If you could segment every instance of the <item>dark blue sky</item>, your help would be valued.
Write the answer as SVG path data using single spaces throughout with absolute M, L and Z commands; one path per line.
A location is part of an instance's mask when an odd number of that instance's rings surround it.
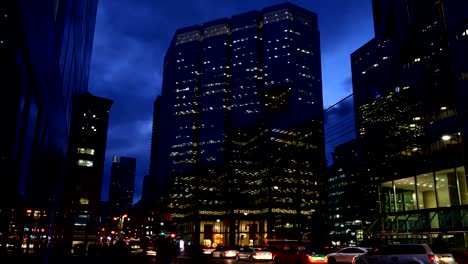
M 135 157 L 137 161 L 134 202 L 138 201 L 141 196 L 143 176 L 148 173 L 153 109 L 153 102 L 161 90 L 163 63 L 165 53 L 176 30 L 187 26 L 198 25 L 213 20 L 267 7 L 284 2 L 276 0 L 154 0 L 99 0 L 97 15 L 89 85 L 89 89 L 94 95 L 114 100 L 110 114 L 102 199 L 107 200 L 110 168 L 113 155 Z M 324 107 L 327 108 L 352 93 L 350 59 L 350 54 L 373 37 L 373 30 L 371 0 L 294 0 L 289 2 L 317 13 L 321 38 L 323 95 Z

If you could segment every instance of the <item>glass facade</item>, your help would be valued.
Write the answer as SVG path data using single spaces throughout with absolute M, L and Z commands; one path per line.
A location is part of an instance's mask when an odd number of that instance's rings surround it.
M 370 228 L 374 235 L 402 241 L 430 241 L 432 236 L 427 233 L 442 232 L 454 233 L 463 230 L 467 190 L 465 169 L 466 165 L 464 136 L 467 122 L 465 115 L 466 103 L 464 93 L 460 88 L 464 84 L 454 71 L 454 64 L 461 69 L 467 65 L 452 58 L 459 47 L 452 34 L 452 29 L 460 27 L 465 14 L 453 10 L 467 4 L 440 1 L 418 2 L 378 0 L 373 2 L 375 37 L 351 55 L 359 158 L 362 166 L 360 172 L 365 181 L 361 190 L 370 194 L 365 198 L 370 208 L 367 218 L 376 219 Z M 458 246 L 466 247 L 464 239 L 457 239 Z
M 324 203 L 323 186 L 325 162 L 324 158 L 323 113 L 321 78 L 320 45 L 316 14 L 291 4 L 287 3 L 233 16 L 178 30 L 166 54 L 162 95 L 160 99 L 158 120 L 166 125 L 156 127 L 158 147 L 156 177 L 160 179 L 169 179 L 170 189 L 169 204 L 180 222 L 214 220 L 221 215 L 229 220 L 228 231 L 222 238 L 224 244 L 235 244 L 240 231 L 236 231 L 235 224 L 237 220 L 256 221 L 258 228 L 254 243 L 259 243 L 268 236 L 299 236 L 301 231 L 314 225 L 312 219 L 321 217 Z M 196 224 L 196 229 L 184 234 L 189 241 L 201 235 L 202 225 Z M 247 215 L 235 213 L 236 210 L 247 210 Z M 268 228 L 264 228 L 260 221 L 266 221 Z
M 385 239 L 400 241 L 402 240 L 411 241 L 423 241 L 430 242 L 433 238 L 431 234 L 445 233 L 445 237 L 453 247 L 463 247 L 466 243 L 462 232 L 468 225 L 467 205 L 468 201 L 466 198 L 468 193 L 464 167 L 459 167 L 451 169 L 430 172 L 396 180 L 384 182 L 380 185 L 381 199 L 381 211 L 384 215 L 374 227 L 374 233 L 384 235 Z
M 429 209 L 462 205 L 466 205 L 468 201 L 466 200 L 467 190 L 465 172 L 463 167 L 453 168 L 440 171 L 417 175 L 410 177 L 385 182 L 381 184 L 381 191 L 383 202 L 382 207 L 382 211 L 386 213 L 402 212 Z
M 0 136 L 0 170 L 4 173 L 3 182 L 0 188 L 0 233 L 18 237 L 28 237 L 33 230 L 41 230 L 41 234 L 47 234 L 59 237 L 62 231 L 49 223 L 61 224 L 57 216 L 61 214 L 57 209 L 62 201 L 63 182 L 67 174 L 67 154 L 73 103 L 72 94 L 85 94 L 88 89 L 88 78 L 97 6 L 97 1 L 92 0 L 80 1 L 52 1 L 46 2 L 17 0 L 19 1 L 1 1 L 0 6 L 0 37 L 2 41 L 0 45 L 2 92 L 0 100 L 0 111 L 5 114 L 1 117 Z M 28 217 L 28 211 L 41 211 L 34 220 Z M 10 223 L 17 225 L 14 230 Z

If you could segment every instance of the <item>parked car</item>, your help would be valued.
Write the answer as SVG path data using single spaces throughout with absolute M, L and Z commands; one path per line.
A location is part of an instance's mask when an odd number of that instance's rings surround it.
M 270 261 L 274 258 L 273 257 L 272 253 L 266 249 L 250 247 L 241 247 L 236 257 L 236 260 L 258 261 L 262 260 L 263 261 Z
M 372 248 L 362 247 L 346 247 L 333 253 L 329 253 L 326 257 L 327 263 L 333 264 L 338 263 L 351 263 L 353 259 L 353 257 L 364 254 L 365 253 L 371 250 L 372 250 Z
M 374 249 L 366 253 L 353 258 L 352 264 L 376 264 L 399 263 L 424 264 L 457 264 L 452 254 L 448 252 L 444 253 L 436 253 L 426 244 L 398 244 L 394 245 L 383 245 L 375 247 Z
M 233 248 L 229 248 L 225 246 L 217 246 L 211 253 L 212 257 L 217 258 L 235 258 L 237 255 L 239 251 Z

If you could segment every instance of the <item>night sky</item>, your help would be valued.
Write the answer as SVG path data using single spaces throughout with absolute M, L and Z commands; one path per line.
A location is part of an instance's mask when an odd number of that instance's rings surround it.
M 107 202 L 110 170 L 113 155 L 131 157 L 135 157 L 137 161 L 134 203 L 141 198 L 143 176 L 149 172 L 149 163 L 153 108 L 154 99 L 161 93 L 164 55 L 176 30 L 187 26 L 198 25 L 220 18 L 229 18 L 234 15 L 285 2 L 277 0 L 105 0 L 99 0 L 90 73 L 89 91 L 96 96 L 107 98 L 114 101 L 110 114 L 102 199 Z M 374 37 L 373 30 L 371 0 L 298 0 L 289 2 L 317 13 L 321 40 L 322 78 L 324 107 L 327 108 L 352 93 L 350 58 L 350 54 Z

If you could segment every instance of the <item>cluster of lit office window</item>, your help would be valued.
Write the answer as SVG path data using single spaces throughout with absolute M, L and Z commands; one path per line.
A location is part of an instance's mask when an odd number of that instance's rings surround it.
M 200 113 L 198 111 L 194 109 L 189 109 L 191 110 L 178 111 L 174 112 L 174 115 L 185 115 L 192 114 L 196 114 Z
M 203 88 L 204 87 L 202 95 L 204 96 L 209 95 L 220 93 L 226 93 L 227 91 L 224 87 L 225 87 L 229 84 L 225 82 L 218 82 L 216 83 L 211 83 L 203 84 Z M 206 88 L 208 88 L 213 88 L 210 90 Z M 217 89 L 216 87 L 222 87 Z
M 399 119 L 407 113 L 406 115 L 417 111 L 418 106 L 410 104 L 403 105 L 398 108 L 398 112 L 390 112 L 385 115 L 383 115 L 380 113 L 391 106 L 399 105 L 399 100 L 397 96 L 392 92 L 385 97 L 379 97 L 378 100 L 373 101 L 371 104 L 364 104 L 359 107 L 360 115 L 360 119 L 362 124 L 362 128 L 375 124 L 379 124 L 383 122 L 392 123 Z M 422 133 L 422 128 L 420 124 L 412 123 L 412 121 L 414 120 L 406 120 L 411 123 L 401 124 L 398 126 L 406 131 L 410 130 L 415 131 L 420 131 L 418 134 Z M 397 130 L 392 132 L 402 133 L 402 131 Z M 363 130 L 361 135 L 364 135 Z
M 221 25 L 217 25 L 205 28 L 203 32 L 203 38 L 207 38 L 225 34 L 230 34 L 230 30 L 227 24 L 219 24 Z
M 266 24 L 273 23 L 285 20 L 293 20 L 293 16 L 291 12 L 290 13 L 288 9 L 280 9 L 282 10 L 272 11 L 274 12 L 265 13 L 263 19 L 263 24 Z
M 197 151 L 195 150 L 188 150 L 184 152 L 172 152 L 171 151 L 170 156 L 174 157 L 175 156 L 193 155 L 196 155 Z
M 231 29 L 231 32 L 234 32 L 248 29 L 252 28 L 256 28 L 259 26 L 256 24 L 250 24 L 252 25 L 248 25 L 241 27 L 235 27 Z
M 93 161 L 90 160 L 78 159 L 77 163 L 79 166 L 88 167 L 93 167 Z
M 201 41 L 202 39 L 202 35 L 200 31 L 196 30 L 197 31 L 193 31 L 179 34 L 176 36 L 176 45 L 178 45 L 189 42 L 196 41 Z
M 77 153 L 84 154 L 94 155 L 95 152 L 94 149 L 90 148 L 78 148 L 77 151 Z
M 206 112 L 218 110 L 223 110 L 227 108 L 227 106 L 225 105 L 220 105 L 222 106 L 213 107 L 211 106 L 202 108 L 201 112 Z

